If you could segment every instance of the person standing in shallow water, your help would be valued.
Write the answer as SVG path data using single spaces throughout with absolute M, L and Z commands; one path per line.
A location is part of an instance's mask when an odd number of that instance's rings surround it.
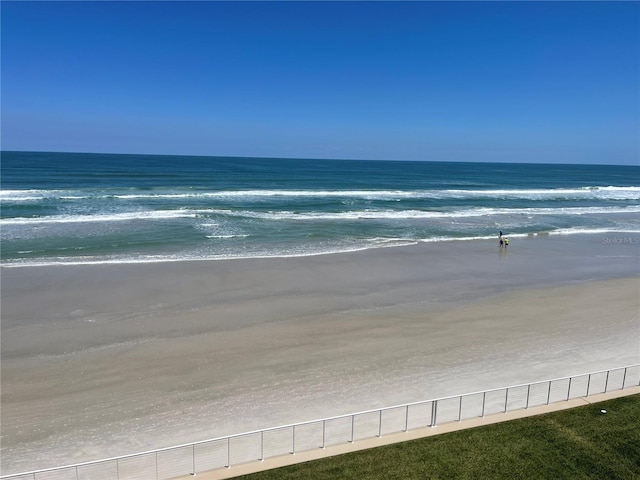
M 501 249 L 504 245 L 504 242 L 502 236 L 503 238 L 503 233 L 500 229 L 499 234 L 499 245 Z

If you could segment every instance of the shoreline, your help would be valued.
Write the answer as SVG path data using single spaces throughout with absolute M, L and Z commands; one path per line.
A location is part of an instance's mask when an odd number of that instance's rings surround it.
M 640 361 L 640 343 L 638 248 L 627 244 L 606 245 L 597 236 L 569 242 L 549 237 L 517 240 L 503 254 L 494 241 L 439 245 L 429 244 L 329 256 L 152 265 L 86 266 L 2 270 L 2 470 L 18 471 L 107 457 L 337 414 L 610 368 Z
M 37 263 L 23 263 L 19 261 L 15 262 L 0 263 L 0 269 L 63 267 L 82 267 L 117 266 L 133 265 L 137 266 L 205 262 L 218 262 L 264 260 L 282 260 L 313 257 L 323 257 L 337 255 L 347 255 L 390 248 L 404 248 L 424 245 L 465 243 L 491 241 L 495 240 L 495 234 L 490 236 L 433 238 L 434 239 L 388 239 L 381 243 L 337 250 L 311 252 L 295 254 L 269 255 L 226 256 L 194 257 L 175 258 L 171 257 L 110 260 L 88 260 L 81 257 L 69 257 L 69 260 Z M 552 237 L 587 237 L 600 236 L 604 244 L 617 244 L 640 245 L 640 230 L 598 229 L 579 229 L 570 228 L 563 229 L 523 233 L 513 233 L 504 236 L 509 238 L 521 240 L 528 240 Z

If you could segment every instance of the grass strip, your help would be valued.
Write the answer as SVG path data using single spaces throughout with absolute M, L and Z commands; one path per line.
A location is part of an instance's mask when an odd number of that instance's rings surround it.
M 430 479 L 621 479 L 640 479 L 640 395 L 633 395 L 581 407 L 400 443 L 270 470 L 240 477 L 248 480 L 325 479 L 391 480 Z

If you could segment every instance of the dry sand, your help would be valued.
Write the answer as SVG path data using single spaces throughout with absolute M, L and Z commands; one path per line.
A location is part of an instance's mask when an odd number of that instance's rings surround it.
M 494 241 L 423 245 L 317 257 L 162 264 L 2 268 L 2 474 L 91 460 L 356 411 L 640 363 L 640 311 L 638 245 L 606 243 L 592 236 L 568 241 L 564 238 L 522 239 L 511 244 L 509 252 L 498 252 Z

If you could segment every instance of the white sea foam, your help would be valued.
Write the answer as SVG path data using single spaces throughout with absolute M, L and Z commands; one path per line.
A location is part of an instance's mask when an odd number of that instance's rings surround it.
M 582 228 L 574 227 L 572 228 L 567 228 L 559 229 L 549 232 L 550 234 L 559 235 L 587 234 L 606 234 L 611 233 L 634 234 L 640 234 L 640 229 L 636 229 L 614 230 L 603 228 Z
M 302 198 L 306 197 L 317 198 L 357 198 L 373 200 L 424 198 L 442 199 L 451 198 L 516 198 L 537 200 L 542 199 L 548 199 L 593 198 L 629 200 L 640 199 L 640 187 L 621 187 L 610 186 L 606 187 L 591 187 L 551 189 L 520 189 L 478 190 L 456 189 L 434 190 L 235 190 L 211 192 L 165 193 L 112 195 L 114 198 L 129 199 L 162 198 L 166 199 L 195 198 L 231 198 L 240 199 L 279 198 Z
M 47 217 L 21 217 L 0 219 L 0 225 L 26 225 L 49 224 L 115 222 L 139 220 L 158 220 L 215 216 L 242 217 L 276 221 L 293 221 L 384 220 L 421 219 L 436 219 L 514 215 L 536 216 L 541 215 L 551 216 L 572 215 L 599 215 L 640 213 L 640 205 L 622 207 L 575 207 L 553 208 L 497 208 L 483 207 L 444 211 L 415 210 L 371 209 L 336 212 L 257 211 L 253 210 L 206 209 L 151 210 L 89 215 L 59 215 Z
M 68 200 L 97 199 L 135 200 L 156 199 L 227 199 L 246 200 L 288 198 L 352 198 L 370 200 L 417 199 L 430 199 L 495 198 L 532 200 L 571 199 L 636 200 L 640 200 L 640 187 L 598 186 L 586 186 L 574 188 L 540 189 L 486 189 L 401 190 L 254 190 L 198 191 L 177 192 L 173 191 L 148 193 L 94 192 L 88 194 L 79 190 L 7 190 L 0 192 L 0 202 L 18 202 L 37 201 L 53 198 Z
M 0 202 L 5 203 L 13 202 L 13 203 L 37 201 L 53 197 L 55 198 L 60 196 L 61 192 L 62 191 L 56 190 L 27 189 L 28 190 L 0 190 Z
M 616 200 L 631 200 L 640 199 L 640 187 L 618 187 L 612 186 L 602 187 L 588 186 L 577 188 L 539 189 L 518 189 L 468 190 L 446 190 L 444 194 L 445 197 L 449 195 L 462 198 L 466 197 L 497 198 L 503 198 L 516 199 L 516 198 L 537 200 L 548 199 L 583 199 L 594 198 Z
M 636 206 L 616 207 L 575 207 L 553 208 L 494 208 L 484 207 L 445 211 L 409 210 L 372 209 L 338 212 L 316 212 L 274 211 L 265 212 L 242 210 L 218 209 L 201 209 L 196 211 L 202 214 L 211 214 L 246 217 L 270 220 L 298 220 L 303 221 L 324 220 L 365 220 L 378 219 L 382 220 L 405 219 L 425 219 L 448 218 L 478 217 L 504 215 L 548 215 L 552 216 L 565 215 L 616 214 L 640 213 L 640 205 Z
M 210 234 L 212 235 L 206 235 L 206 238 L 213 239 L 222 239 L 241 238 L 245 238 L 251 236 L 247 234 L 222 234 L 216 235 Z
M 118 213 L 87 215 L 61 215 L 46 217 L 24 217 L 8 218 L 0 220 L 0 225 L 26 225 L 47 224 L 80 223 L 115 222 L 138 220 L 153 220 L 177 218 L 193 218 L 197 215 L 195 212 L 187 210 L 156 210 L 154 211 L 139 211 Z

